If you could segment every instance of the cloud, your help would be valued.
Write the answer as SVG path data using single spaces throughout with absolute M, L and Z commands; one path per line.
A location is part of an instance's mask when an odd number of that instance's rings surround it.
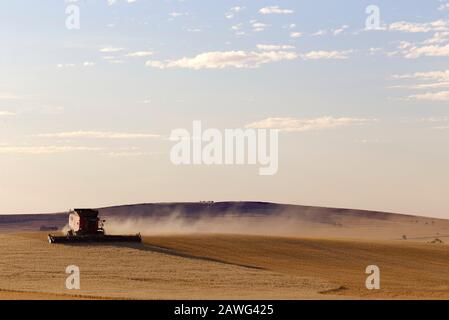
M 137 52 L 132 52 L 125 55 L 128 57 L 145 57 L 150 56 L 154 54 L 152 51 L 135 51 Z
M 38 137 L 53 138 L 85 138 L 108 139 L 137 139 L 154 138 L 158 138 L 161 136 L 156 134 L 138 133 L 109 132 L 99 131 L 73 131 L 71 132 L 49 133 L 36 135 Z
M 103 149 L 99 148 L 79 146 L 21 146 L 0 146 L 0 154 L 31 154 L 36 155 L 49 154 L 53 154 L 71 152 L 94 151 L 98 151 Z
M 348 59 L 348 54 L 352 53 L 353 51 L 354 50 L 338 51 L 325 51 L 322 50 L 318 51 L 313 51 L 303 54 L 301 54 L 301 58 L 305 60 L 309 60 L 330 59 L 336 59 L 340 60 L 344 59 Z
M 449 117 L 445 116 L 447 117 L 433 117 L 423 118 L 422 117 L 421 122 L 435 123 L 442 122 L 449 122 Z
M 438 8 L 439 11 L 442 11 L 449 10 L 449 3 L 444 3 L 446 4 L 441 4 Z
M 449 68 L 448 70 L 434 71 L 420 72 L 410 73 L 412 74 L 393 75 L 391 79 L 402 80 L 402 81 L 413 80 L 418 81 L 418 83 L 409 84 L 403 85 L 393 86 L 393 88 L 401 88 L 416 89 L 420 90 L 425 89 L 436 89 L 449 88 Z M 433 92 L 429 92 L 409 95 L 401 100 L 414 100 L 437 101 L 449 101 L 449 91 L 437 91 Z
M 431 37 L 433 38 L 427 39 L 425 42 L 424 40 L 424 44 L 440 44 L 448 41 L 449 39 L 449 32 L 447 31 L 443 31 L 445 32 L 437 32 Z
M 238 24 L 231 26 L 231 30 L 236 31 L 237 31 L 241 30 L 243 25 L 242 23 L 238 23 Z
M 107 0 L 107 4 L 110 6 L 111 6 L 117 3 L 119 1 L 115 0 Z M 134 3 L 138 1 L 136 0 L 126 0 L 123 2 L 130 3 Z
M 319 30 L 312 34 L 312 36 L 322 36 L 328 34 L 328 31 L 323 29 Z
M 406 49 L 403 53 L 406 58 L 410 59 L 414 59 L 418 58 L 422 56 L 435 57 L 444 57 L 449 56 L 449 44 L 442 46 L 437 45 L 423 46 L 419 47 L 413 46 Z
M 0 116 L 15 116 L 16 114 L 17 113 L 6 111 L 0 111 Z
M 64 64 L 60 63 L 61 64 L 57 64 L 57 68 L 61 68 L 59 69 L 66 68 L 73 68 L 77 67 L 77 64 L 72 63 L 68 63 Z M 82 63 L 81 62 L 80 66 L 88 67 L 92 67 L 95 66 L 95 63 L 90 61 L 86 61 Z
M 186 31 L 189 32 L 195 33 L 203 31 L 199 28 L 187 28 Z
M 124 48 L 118 47 L 105 47 L 101 49 L 100 48 L 100 52 L 107 53 L 112 53 L 119 52 L 125 50 Z
M 259 13 L 264 15 L 271 14 L 293 14 L 294 12 L 293 10 L 287 9 L 282 9 L 278 6 L 270 6 L 262 8 L 259 11 Z
M 72 68 L 76 66 L 76 65 L 72 63 L 67 63 L 69 64 L 57 64 L 57 67 L 60 68 Z
M 449 91 L 441 91 L 439 92 L 429 92 L 421 94 L 417 94 L 408 96 L 406 100 L 417 100 L 434 101 L 438 101 L 436 102 L 443 101 L 449 101 Z
M 159 154 L 161 153 L 155 152 L 151 152 L 133 151 L 113 151 L 105 153 L 106 156 L 114 158 L 126 158 L 135 157 L 150 156 Z
M 177 68 L 192 69 L 196 70 L 205 69 L 245 68 L 256 68 L 264 64 L 286 60 L 294 60 L 298 58 L 298 54 L 294 52 L 284 51 L 266 51 L 262 52 L 250 51 L 216 51 L 212 52 L 205 52 L 191 58 L 185 57 L 177 60 L 159 61 L 147 61 L 146 65 L 150 67 L 162 69 Z
M 171 12 L 170 14 L 169 12 L 169 16 L 173 18 L 175 18 L 183 16 L 187 16 L 190 14 L 187 12 Z
M 146 62 L 146 66 L 149 67 L 161 69 L 165 69 L 166 68 L 166 64 L 163 62 L 155 60 L 151 60 Z
M 257 47 L 260 50 L 268 51 L 285 50 L 291 50 L 295 49 L 295 47 L 291 45 L 268 45 L 258 44 Z
M 377 121 L 377 119 L 354 118 L 344 117 L 337 118 L 328 116 L 310 119 L 303 119 L 287 117 L 276 117 L 268 118 L 246 125 L 246 128 L 265 129 L 276 129 L 285 132 L 302 132 L 314 130 L 321 130 L 354 125 L 361 125 Z
M 264 64 L 288 60 L 295 60 L 300 57 L 304 60 L 335 59 L 348 59 L 348 55 L 354 50 L 338 51 L 313 51 L 301 54 L 291 51 L 286 51 L 295 49 L 295 46 L 285 45 L 266 45 L 260 44 L 256 47 L 261 51 L 222 51 L 206 52 L 190 58 L 186 57 L 176 60 L 167 60 L 163 61 L 157 60 L 150 60 L 145 63 L 147 67 L 162 69 L 169 69 L 178 68 L 199 70 L 204 69 L 246 68 L 257 68 Z
M 427 83 L 419 84 L 403 85 L 393 86 L 390 88 L 399 88 L 418 89 L 436 89 L 449 88 L 449 82 L 436 82 L 434 83 Z
M 236 13 L 243 11 L 245 8 L 246 7 L 236 6 L 234 8 L 233 6 L 230 10 L 233 12 L 237 12 Z
M 313 36 L 321 36 L 328 35 L 328 34 L 336 36 L 345 33 L 343 32 L 349 28 L 349 26 L 347 25 L 342 25 L 342 26 L 332 29 L 327 29 L 329 30 L 323 29 L 319 30 L 311 34 Z
M 419 72 L 411 73 L 413 74 L 396 75 L 391 76 L 395 79 L 413 79 L 428 80 L 449 81 L 449 68 L 448 70 L 438 71 Z
M 345 30 L 349 28 L 349 26 L 348 25 L 344 25 L 339 28 L 332 30 L 333 35 L 338 35 L 344 32 Z
M 389 30 L 394 31 L 398 31 L 412 33 L 423 33 L 433 31 L 447 31 L 449 28 L 449 21 L 443 20 L 437 20 L 432 22 L 422 23 L 414 23 L 402 21 L 396 22 L 389 25 Z
M 240 6 L 237 6 L 230 8 L 230 11 L 224 14 L 227 19 L 232 19 L 236 16 L 235 15 L 239 13 L 245 9 L 245 7 Z
M 264 31 L 268 26 L 269 28 L 269 25 L 259 22 L 253 20 L 251 23 L 252 27 L 254 32 L 259 32 Z
M 0 92 L 0 100 L 18 100 L 22 98 L 14 94 L 6 92 Z
M 414 59 L 424 56 L 425 57 L 444 57 L 449 56 L 449 20 L 445 21 L 443 20 L 439 20 L 431 23 L 419 24 L 420 25 L 413 24 L 409 25 L 405 24 L 400 28 L 404 31 L 411 32 L 434 32 L 431 38 L 429 38 L 421 42 L 413 43 L 405 41 L 400 41 L 398 47 L 398 51 L 394 52 L 397 54 L 402 54 L 405 58 Z
M 298 38 L 302 36 L 302 33 L 300 32 L 291 32 L 290 35 L 291 38 Z

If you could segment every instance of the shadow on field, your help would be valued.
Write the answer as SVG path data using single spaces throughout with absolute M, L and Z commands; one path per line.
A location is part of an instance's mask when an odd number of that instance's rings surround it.
M 205 261 L 218 263 L 235 266 L 256 270 L 267 270 L 261 267 L 249 265 L 233 263 L 226 261 L 203 256 L 198 256 L 185 253 L 174 250 L 170 248 L 162 247 L 144 243 L 111 243 L 108 245 L 112 245 L 116 247 L 129 248 L 143 251 L 159 253 L 168 255 L 190 259 Z

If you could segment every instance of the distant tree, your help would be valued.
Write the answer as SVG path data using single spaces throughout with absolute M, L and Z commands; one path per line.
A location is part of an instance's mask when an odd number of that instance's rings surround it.
M 407 236 L 406 235 L 402 235 L 402 238 L 403 240 L 407 240 Z

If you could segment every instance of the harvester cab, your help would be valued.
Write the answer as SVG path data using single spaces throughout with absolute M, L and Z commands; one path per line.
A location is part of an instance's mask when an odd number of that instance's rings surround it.
M 69 229 L 65 236 L 56 236 L 49 234 L 48 237 L 50 243 L 66 243 L 89 242 L 141 242 L 141 238 L 140 234 L 134 235 L 106 235 L 104 228 L 105 220 L 100 220 L 98 210 L 90 209 L 75 209 L 69 213 L 69 221 L 68 225 Z
M 103 226 L 105 221 L 99 219 L 99 214 L 97 210 L 87 209 L 76 209 L 69 214 L 69 226 L 70 230 L 67 232 L 71 235 L 85 235 L 92 234 L 104 235 L 104 231 Z

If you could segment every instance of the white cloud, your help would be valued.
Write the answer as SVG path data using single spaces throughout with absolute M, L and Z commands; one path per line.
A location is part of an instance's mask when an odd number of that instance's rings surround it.
M 254 21 L 252 23 L 252 27 L 254 32 L 259 32 L 263 31 L 268 27 L 270 26 L 268 25 L 260 22 Z
M 40 134 L 36 137 L 55 138 L 87 138 L 108 139 L 131 139 L 154 138 L 158 138 L 161 136 L 156 134 L 138 133 L 109 132 L 97 131 L 74 131 L 70 132 L 50 133 L 44 134 Z
M 187 12 L 172 12 L 168 14 L 170 15 L 168 16 L 171 16 L 173 18 L 184 16 L 188 16 L 190 14 Z
M 199 28 L 187 28 L 186 30 L 187 32 L 191 32 L 195 33 L 203 31 Z
M 291 38 L 298 38 L 302 36 L 302 33 L 300 32 L 291 32 L 290 35 Z
M 96 65 L 94 64 L 96 63 L 87 61 L 83 63 L 83 66 L 87 67 L 91 67 Z
M 146 62 L 146 66 L 149 67 L 163 69 L 167 66 L 166 65 L 164 62 L 155 60 L 151 60 Z
M 0 92 L 0 100 L 18 100 L 22 98 L 18 96 L 17 95 L 6 92 Z
M 230 9 L 230 12 L 225 13 L 225 17 L 228 19 L 232 19 L 236 16 L 235 15 L 239 13 L 245 9 L 245 7 L 239 6 L 235 6 Z
M 119 1 L 115 0 L 107 0 L 107 4 L 110 6 L 111 6 L 117 3 Z M 130 3 L 134 3 L 138 1 L 136 0 L 126 0 L 123 2 Z
M 301 54 L 301 58 L 305 60 L 310 60 L 329 59 L 348 59 L 348 54 L 352 53 L 353 51 L 354 50 L 338 51 L 326 51 L 320 50 L 322 51 L 313 51 L 303 54 Z
M 426 89 L 445 89 L 449 88 L 449 69 L 447 70 L 437 71 L 417 72 L 409 74 L 395 75 L 392 76 L 393 79 L 404 81 L 411 80 L 418 81 L 418 83 L 409 84 L 403 85 L 393 86 L 393 88 L 401 88 L 421 90 Z M 449 91 L 436 91 L 434 92 L 428 92 L 410 95 L 401 99 L 406 101 L 413 100 L 438 101 L 449 101 Z
M 427 39 L 425 42 L 424 40 L 424 44 L 435 44 L 447 42 L 449 39 L 449 32 L 447 31 L 443 32 L 437 32 L 431 37 L 433 38 Z
M 436 89 L 449 88 L 449 82 L 435 82 L 433 83 L 414 84 L 408 85 L 401 85 L 393 86 L 390 88 L 399 88 L 418 89 Z
M 125 55 L 128 57 L 145 57 L 150 56 L 154 54 L 152 51 L 135 51 L 137 52 L 132 52 Z
M 430 117 L 428 118 L 424 118 L 420 120 L 423 122 L 433 123 L 444 122 L 449 122 L 449 117 Z
M 377 121 L 377 119 L 370 119 L 358 118 L 342 117 L 338 118 L 327 116 L 324 117 L 304 119 L 285 117 L 276 117 L 268 118 L 246 125 L 246 128 L 271 129 L 275 129 L 286 132 L 301 132 L 315 130 L 320 130 L 353 125 L 361 125 Z
M 338 35 L 344 32 L 345 30 L 349 28 L 349 26 L 348 25 L 344 25 L 339 28 L 332 30 L 333 35 Z
M 433 22 L 421 24 L 413 24 L 403 23 L 399 29 L 408 32 L 434 32 L 432 37 L 420 42 L 413 43 L 405 41 L 400 41 L 396 54 L 400 54 L 409 59 L 415 59 L 421 57 L 444 57 L 449 56 L 449 20 L 438 20 Z
M 72 63 L 67 63 L 69 64 L 58 64 L 57 67 L 60 68 L 72 68 L 76 66 L 76 65 Z
M 103 149 L 99 148 L 79 146 L 75 147 L 76 146 L 0 146 L 0 154 L 31 154 L 35 155 L 50 154 L 63 153 L 70 152 L 93 151 L 98 151 Z
M 268 51 L 283 50 L 291 50 L 295 49 L 295 47 L 291 45 L 268 45 L 258 44 L 257 47 L 260 50 Z
M 241 30 L 243 25 L 242 23 L 238 23 L 238 24 L 231 26 L 231 30 L 236 31 Z
M 442 91 L 438 92 L 429 92 L 421 94 L 410 95 L 407 99 L 408 100 L 417 100 L 436 101 L 449 101 L 449 91 Z
M 191 58 L 185 57 L 177 60 L 161 61 L 147 61 L 146 65 L 149 67 L 153 67 L 162 69 L 171 68 L 181 68 L 198 70 L 201 69 L 213 69 L 236 68 L 255 68 L 268 63 L 286 60 L 294 60 L 298 58 L 297 53 L 285 51 L 266 51 L 262 52 L 250 51 L 216 51 L 214 52 L 205 52 Z
M 443 46 L 437 45 L 422 46 L 420 47 L 413 46 L 406 49 L 405 49 L 403 53 L 406 58 L 410 59 L 414 59 L 418 58 L 422 56 L 435 57 L 444 57 L 449 56 L 449 44 Z
M 110 53 L 119 52 L 124 50 L 124 48 L 118 47 L 106 47 L 101 49 L 100 48 L 100 52 L 106 53 Z
M 414 23 L 403 21 L 396 22 L 389 25 L 389 30 L 413 33 L 423 33 L 433 31 L 447 31 L 449 28 L 449 20 L 437 20 L 432 22 L 422 23 Z
M 16 114 L 16 113 L 8 111 L 0 111 L 0 116 L 15 116 Z
M 311 35 L 313 36 L 322 36 L 327 34 L 328 33 L 327 30 L 320 30 L 316 31 L 316 32 Z
M 126 158 L 135 157 L 150 156 L 155 155 L 160 153 L 156 152 L 151 152 L 133 151 L 113 151 L 105 153 L 106 156 L 114 158 Z
M 317 31 L 311 34 L 313 36 L 321 36 L 328 35 L 328 34 L 336 36 L 341 34 L 345 32 L 344 31 L 348 29 L 350 27 L 347 25 L 341 25 L 343 26 L 333 29 L 328 29 L 330 30 L 322 29 Z
M 237 12 L 236 13 L 243 11 L 245 8 L 246 7 L 236 6 L 234 8 L 233 6 L 230 10 L 233 12 Z
M 446 4 L 441 4 L 438 8 L 439 11 L 442 11 L 449 10 L 449 3 L 444 3 Z
M 262 8 L 259 11 L 259 13 L 264 15 L 271 14 L 290 14 L 294 13 L 294 11 L 289 9 L 282 9 L 278 6 L 270 6 Z
M 398 75 L 393 75 L 394 80 L 395 79 L 415 79 L 432 80 L 436 80 L 441 81 L 448 80 L 449 82 L 449 68 L 448 70 L 440 71 L 419 72 L 416 72 L 412 74 Z

